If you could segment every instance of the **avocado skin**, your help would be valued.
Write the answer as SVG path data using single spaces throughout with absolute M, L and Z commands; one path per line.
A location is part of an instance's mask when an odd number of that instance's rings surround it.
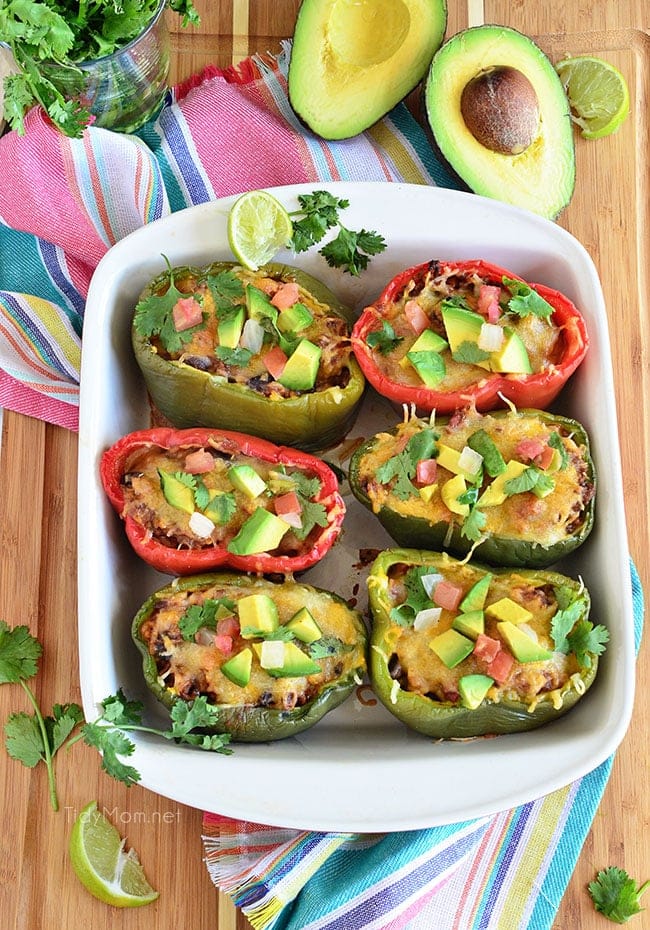
M 513 29 L 498 25 L 483 25 L 463 30 L 444 43 L 433 58 L 424 89 L 426 116 L 432 144 L 444 165 L 465 190 L 531 210 L 549 219 L 555 219 L 570 202 L 575 187 L 575 158 L 573 128 L 568 101 L 560 80 L 550 60 L 530 38 Z M 465 85 L 480 72 L 491 67 L 508 65 L 519 69 L 534 86 L 540 105 L 540 134 L 527 150 L 517 155 L 508 155 L 492 151 L 479 143 L 465 124 L 461 111 L 461 96 Z
M 442 43 L 447 25 L 447 0 L 403 0 L 390 6 L 378 3 L 365 5 L 372 18 L 363 20 L 364 4 L 333 4 L 331 0 L 303 0 L 297 16 L 288 75 L 289 102 L 301 123 L 322 138 L 334 140 L 353 137 L 372 126 L 409 94 L 425 76 L 434 54 Z

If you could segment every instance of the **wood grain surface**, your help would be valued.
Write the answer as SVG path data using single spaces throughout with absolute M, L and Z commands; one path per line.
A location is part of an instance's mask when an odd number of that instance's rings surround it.
M 67 930 L 79 927 L 143 930 L 154 926 L 159 930 L 246 930 L 251 926 L 211 884 L 202 860 L 201 813 L 136 787 L 128 789 L 102 774 L 98 754 L 79 744 L 55 761 L 62 808 L 55 814 L 49 807 L 44 767 L 29 770 L 9 759 L 0 748 L 0 804 L 2 823 L 0 862 L 0 924 L 8 930 Z M 607 0 L 587 5 L 577 0 L 450 2 L 448 35 L 479 21 L 507 24 L 534 37 L 554 60 L 565 54 L 596 54 L 616 64 L 627 77 L 632 97 L 631 116 L 615 135 L 593 143 L 576 137 L 577 183 L 574 199 L 559 220 L 589 250 L 601 277 L 608 309 L 631 551 L 646 590 L 650 590 L 650 495 L 646 455 L 650 441 L 650 364 L 648 288 L 650 261 L 650 193 L 648 189 L 650 14 L 646 0 Z M 0 464 L 0 617 L 11 625 L 26 623 L 45 647 L 35 688 L 44 708 L 55 702 L 79 701 L 76 590 L 76 434 L 6 411 L 3 424 Z M 603 930 L 609 924 L 594 911 L 585 887 L 598 869 L 614 863 L 642 881 L 650 877 L 650 791 L 648 739 L 650 728 L 650 656 L 645 642 L 638 660 L 636 706 L 631 726 L 616 756 L 612 776 L 554 923 L 554 930 Z M 291 37 L 300 0 L 196 0 L 203 26 L 181 32 L 173 19 L 173 80 L 183 79 L 209 64 L 230 65 L 253 52 L 278 51 L 281 38 Z M 75 813 L 94 798 L 138 851 L 151 881 L 161 891 L 159 902 L 142 909 L 121 912 L 96 902 L 78 883 L 65 852 Z M 29 709 L 19 687 L 0 687 L 0 721 L 13 711 Z M 647 913 L 630 923 L 639 930 L 650 925 Z

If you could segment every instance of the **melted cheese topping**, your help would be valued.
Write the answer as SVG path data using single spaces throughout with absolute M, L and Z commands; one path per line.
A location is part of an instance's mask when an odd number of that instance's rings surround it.
M 593 493 L 593 481 L 586 476 L 585 449 L 570 436 L 559 433 L 568 458 L 566 467 L 551 472 L 555 487 L 546 497 L 540 498 L 530 491 L 508 496 L 501 505 L 482 508 L 487 518 L 484 533 L 506 538 L 528 540 L 547 547 L 573 534 Z M 398 427 L 396 434 L 378 433 L 369 452 L 360 461 L 359 478 L 375 512 L 385 507 L 402 515 L 421 519 L 433 524 L 441 522 L 460 522 L 460 517 L 451 513 L 442 499 L 439 488 L 454 475 L 443 467 L 438 466 L 437 479 L 438 489 L 427 502 L 416 491 L 405 500 L 394 493 L 392 483 L 382 484 L 377 480 L 377 470 L 405 446 L 409 438 L 428 424 L 413 418 Z M 558 433 L 557 427 L 532 416 L 515 414 L 498 417 L 468 411 L 461 416 L 456 416 L 446 425 L 434 425 L 440 435 L 439 442 L 461 452 L 471 434 L 482 428 L 491 437 L 506 462 L 517 458 L 516 448 L 521 439 L 539 439 L 546 443 L 551 433 Z M 487 475 L 482 488 L 491 480 Z
M 351 675 L 356 670 L 365 670 L 364 643 L 357 614 L 342 602 L 308 586 L 292 583 L 275 586 L 270 583 L 251 581 L 249 586 L 227 584 L 206 587 L 193 591 L 180 591 L 160 598 L 154 610 L 140 628 L 140 636 L 157 665 L 160 680 L 170 692 L 188 701 L 204 694 L 214 704 L 257 706 L 288 710 L 314 699 L 327 684 Z M 189 606 L 202 604 L 209 599 L 228 598 L 235 601 L 249 594 L 258 592 L 271 595 L 278 609 L 280 625 L 285 623 L 302 607 L 308 607 L 324 637 L 335 637 L 343 643 L 334 654 L 316 660 L 321 668 L 321 673 L 298 677 L 274 678 L 262 669 L 254 650 L 250 682 L 244 687 L 236 685 L 221 672 L 221 665 L 245 648 L 250 648 L 262 639 L 245 639 L 235 636 L 231 653 L 225 654 L 214 644 L 202 644 L 200 635 L 191 640 L 183 639 L 178 622 Z

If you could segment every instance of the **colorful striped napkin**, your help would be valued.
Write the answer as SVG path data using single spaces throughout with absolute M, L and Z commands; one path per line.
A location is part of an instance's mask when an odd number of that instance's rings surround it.
M 210 71 L 171 91 L 159 118 L 131 137 L 91 127 L 80 141 L 59 136 L 37 108 L 28 115 L 26 137 L 8 133 L 0 141 L 0 406 L 76 430 L 80 360 L 85 298 L 94 268 L 110 246 L 133 230 L 172 211 L 248 189 L 299 182 L 375 180 L 456 186 L 437 162 L 423 132 L 403 104 L 357 139 L 328 144 L 304 132 L 288 104 L 286 90 L 287 46 L 277 60 L 248 60 L 238 70 Z M 494 816 L 432 829 L 375 836 L 303 832 L 205 816 L 205 860 L 214 882 L 230 894 L 256 928 L 279 930 L 386 930 L 390 928 L 548 930 L 601 797 L 611 766 L 611 759 L 578 782 L 537 801 Z M 638 576 L 631 565 L 637 632 L 640 636 L 643 608 Z

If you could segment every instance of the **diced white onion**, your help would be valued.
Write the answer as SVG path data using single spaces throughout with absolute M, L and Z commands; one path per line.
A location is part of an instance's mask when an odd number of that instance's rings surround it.
M 264 338 L 264 330 L 260 323 L 254 319 L 250 318 L 245 321 L 240 340 L 240 345 L 254 354 L 258 354 L 261 350 Z
M 477 342 L 479 348 L 486 352 L 491 352 L 496 351 L 501 348 L 504 338 L 504 331 L 502 327 L 496 324 L 484 323 L 481 328 Z
M 418 612 L 414 620 L 413 629 L 417 632 L 427 631 L 437 625 L 440 619 L 442 608 L 438 607 L 434 607 L 430 608 L 426 608 Z
M 433 592 L 438 583 L 443 580 L 443 575 L 434 572 L 421 576 L 421 583 L 428 597 L 431 598 Z
M 210 537 L 215 528 L 215 523 L 206 516 L 198 511 L 195 511 L 191 516 L 189 520 L 189 527 L 195 535 L 201 538 L 206 538 Z
M 458 461 L 458 466 L 465 475 L 475 475 L 481 467 L 483 462 L 483 457 L 469 446 L 464 446 L 460 454 Z
M 281 668 L 284 663 L 284 643 L 279 640 L 266 640 L 262 642 L 260 656 L 260 664 L 262 668 L 269 669 L 274 669 Z
M 302 519 L 300 513 L 296 512 L 287 512 L 280 515 L 281 519 L 292 527 L 300 529 L 302 526 Z
M 197 644 L 201 645 L 210 646 L 214 645 L 216 634 L 214 630 L 211 630 L 205 627 L 201 627 L 196 633 L 194 639 Z

